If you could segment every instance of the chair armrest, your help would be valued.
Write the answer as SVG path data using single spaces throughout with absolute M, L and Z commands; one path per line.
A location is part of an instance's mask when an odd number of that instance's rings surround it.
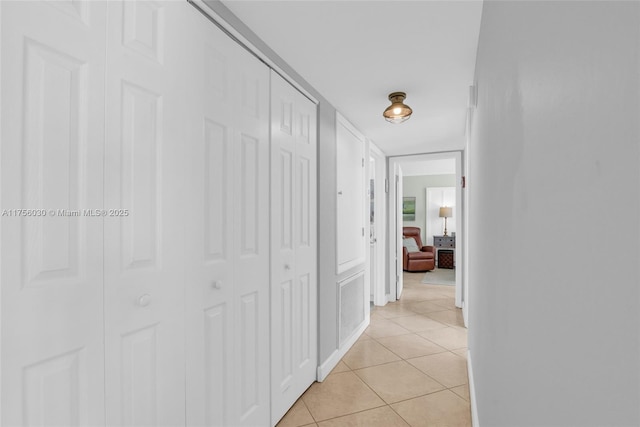
M 434 246 L 423 246 L 421 249 L 422 252 L 430 252 L 435 253 L 435 249 Z
M 406 247 L 403 247 L 403 268 L 404 270 L 408 269 L 408 252 Z

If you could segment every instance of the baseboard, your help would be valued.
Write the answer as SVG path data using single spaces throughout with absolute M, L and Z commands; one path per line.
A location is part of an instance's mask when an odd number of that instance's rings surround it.
M 387 302 L 395 302 L 396 300 L 395 295 L 387 294 L 386 295 Z
M 344 356 L 360 337 L 369 325 L 371 319 L 367 318 L 352 334 L 343 344 L 341 348 L 335 350 L 317 369 L 317 381 L 322 382 L 336 366 Z
M 468 376 L 470 400 L 471 410 L 472 427 L 481 427 L 478 419 L 478 413 L 476 396 L 474 378 L 472 364 L 472 360 L 470 351 L 468 349 L 467 354 Z
M 465 301 L 463 301 L 462 304 L 462 309 L 463 321 L 465 328 L 468 328 L 468 321 L 467 316 L 468 318 L 468 313 L 467 306 Z

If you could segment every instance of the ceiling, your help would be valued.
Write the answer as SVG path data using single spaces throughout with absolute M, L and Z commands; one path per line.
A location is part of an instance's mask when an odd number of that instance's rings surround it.
M 415 154 L 463 148 L 469 88 L 473 80 L 482 6 L 482 1 L 374 0 L 294 0 L 280 1 L 222 0 L 223 4 L 250 28 L 368 138 L 388 155 Z M 395 91 L 407 92 L 406 102 L 414 111 L 411 119 L 401 124 L 390 124 L 383 119 L 382 113 L 389 104 L 388 94 Z
M 443 159 L 414 162 L 407 162 L 401 163 L 403 176 L 415 176 L 436 175 L 455 174 L 456 170 L 455 159 L 451 158 L 452 159 Z

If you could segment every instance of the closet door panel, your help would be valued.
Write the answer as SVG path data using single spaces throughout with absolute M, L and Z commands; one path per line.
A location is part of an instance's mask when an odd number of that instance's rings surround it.
M 2 2 L 0 6 L 2 67 L 2 129 L 0 153 L 1 254 L 0 266 L 2 359 L 1 364 L 2 425 L 94 425 L 102 423 L 104 392 L 104 363 L 102 335 L 102 218 L 91 216 L 89 209 L 102 209 L 102 161 L 104 122 L 104 77 L 105 4 L 78 2 L 73 6 L 35 2 Z
M 298 125 L 296 134 L 297 152 L 297 196 L 298 204 L 296 210 L 297 223 L 296 244 L 296 272 L 300 291 L 298 296 L 299 316 L 295 321 L 298 326 L 298 345 L 295 359 L 297 368 L 300 373 L 300 388 L 306 383 L 310 384 L 316 379 L 317 357 L 317 262 L 317 232 L 318 228 L 317 219 L 317 129 L 316 121 L 317 113 L 316 105 L 298 93 L 298 108 L 296 116 Z
M 109 16 L 106 119 L 107 123 L 105 174 L 105 278 L 106 412 L 108 425 L 184 425 L 184 274 L 182 198 L 184 168 L 182 151 L 185 114 L 182 107 L 184 35 L 182 31 L 190 5 L 180 2 L 109 2 Z
M 269 379 L 268 362 L 264 362 L 268 349 L 268 176 L 268 69 L 194 10 L 188 31 L 194 33 L 195 46 L 187 59 L 194 84 L 188 91 L 189 123 L 187 153 L 189 183 L 186 187 L 187 237 L 186 299 L 187 421 L 189 425 L 265 425 L 269 417 Z
M 233 398 L 238 380 L 234 376 L 234 285 L 234 271 L 233 254 L 236 243 L 232 224 L 234 212 L 232 178 L 234 147 L 234 125 L 230 81 L 232 63 L 231 42 L 197 11 L 193 9 L 188 30 L 194 39 L 192 51 L 187 63 L 192 72 L 191 77 L 193 84 L 187 91 L 189 118 L 187 131 L 188 143 L 185 147 L 187 162 L 185 212 L 188 218 L 186 232 L 186 376 L 186 411 L 188 425 L 224 426 L 231 425 L 234 418 Z
M 237 243 L 234 247 L 234 307 L 235 363 L 234 372 L 239 383 L 234 395 L 236 415 L 234 422 L 239 425 L 263 425 L 269 417 L 269 213 L 269 72 L 267 67 L 243 49 L 236 45 L 234 51 L 235 95 L 239 97 L 240 104 L 234 109 L 236 116 L 232 177 L 234 213 L 233 217 L 234 239 Z
M 271 320 L 272 362 L 271 366 L 272 424 L 276 424 L 297 399 L 316 378 L 317 306 L 317 230 L 316 207 L 317 193 L 316 170 L 316 106 L 278 75 L 271 72 L 271 134 L 272 138 L 271 161 L 272 165 L 271 178 L 272 215 L 271 228 L 272 237 L 271 244 L 272 257 L 271 264 Z

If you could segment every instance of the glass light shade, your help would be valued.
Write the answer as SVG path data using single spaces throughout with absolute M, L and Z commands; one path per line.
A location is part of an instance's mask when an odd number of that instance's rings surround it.
M 384 118 L 389 122 L 394 123 L 401 123 L 409 119 L 412 113 L 412 109 L 407 105 L 403 103 L 404 99 L 406 98 L 406 94 L 403 92 L 395 92 L 389 95 L 389 100 L 393 103 L 388 107 L 386 108 L 383 114 Z
M 447 218 L 452 217 L 452 208 L 450 207 L 440 207 L 439 210 L 439 217 Z

